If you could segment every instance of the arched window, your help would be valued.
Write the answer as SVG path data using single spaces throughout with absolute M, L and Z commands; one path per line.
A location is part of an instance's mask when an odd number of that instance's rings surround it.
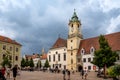
M 93 54 L 95 50 L 95 48 L 93 47 L 90 48 L 90 53 Z
M 71 64 L 73 64 L 73 59 L 71 59 Z
M 18 61 L 18 56 L 16 56 L 16 61 Z
M 85 53 L 85 51 L 82 47 L 81 51 L 81 55 L 84 55 Z
M 5 58 L 5 54 L 3 54 L 3 60 Z

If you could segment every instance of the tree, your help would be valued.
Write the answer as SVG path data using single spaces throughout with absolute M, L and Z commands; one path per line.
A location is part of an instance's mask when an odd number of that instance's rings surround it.
M 47 59 L 44 66 L 45 67 L 47 68 L 50 67 L 48 60 L 49 59 Z
M 41 66 L 41 62 L 42 61 L 38 60 L 37 67 L 40 68 L 41 68 L 42 64 Z
M 25 64 L 26 68 L 27 67 L 29 66 L 29 62 L 28 59 L 26 59 Z
M 7 66 L 11 67 L 11 64 L 12 66 L 10 59 L 9 61 L 10 53 L 11 52 L 7 51 L 6 52 L 3 58 L 3 62 L 0 64 L 4 67 Z
M 119 80 L 120 79 L 119 75 L 120 77 L 120 65 L 115 65 L 108 68 L 108 75 L 109 75 L 115 79 L 116 79 L 117 76 Z
M 23 58 L 22 57 L 21 63 L 21 67 L 25 67 L 26 65 L 25 59 Z
M 29 62 L 29 65 L 30 67 L 34 67 L 34 63 L 32 57 Z
M 104 77 L 106 77 L 106 68 L 110 67 L 110 66 L 114 65 L 115 60 L 116 62 L 117 53 L 111 50 L 111 48 L 108 43 L 104 36 L 102 35 L 100 35 L 99 40 L 100 47 L 99 50 L 96 50 L 94 56 L 93 62 L 92 63 L 96 65 L 100 68 L 103 68 L 104 66 Z

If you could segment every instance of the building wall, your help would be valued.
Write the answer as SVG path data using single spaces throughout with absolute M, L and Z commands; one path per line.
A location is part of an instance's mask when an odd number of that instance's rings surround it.
M 68 58 L 67 53 L 67 48 L 66 47 L 62 47 L 60 48 L 50 49 L 48 52 L 48 53 L 47 57 L 50 65 L 50 68 L 55 69 L 57 65 L 59 69 L 64 69 L 67 64 L 67 61 L 65 59 L 65 62 L 63 56 L 64 58 L 64 54 L 66 54 L 66 59 Z M 58 59 L 58 54 L 60 54 L 60 62 Z M 55 61 L 53 61 L 53 57 L 55 54 Z M 51 62 L 49 56 L 49 54 L 51 57 Z M 61 63 L 61 68 L 60 66 Z M 53 67 L 53 65 L 54 65 L 54 66 Z
M 41 58 L 35 58 L 33 59 L 34 67 L 37 67 L 37 64 L 40 59 Z
M 47 59 L 42 59 L 41 62 L 41 66 L 44 67 L 46 60 Z
M 82 55 L 82 60 L 83 68 L 84 70 L 86 66 L 86 69 L 92 71 L 96 70 L 98 68 L 93 64 L 90 62 L 93 61 L 93 57 L 95 57 L 91 54 L 85 54 L 87 55 Z M 88 60 L 90 57 L 91 60 L 90 61 Z M 85 58 L 86 61 L 84 61 Z M 90 66 L 90 70 L 89 68 Z M 96 67 L 96 69 L 94 68 Z
M 21 54 L 21 46 L 19 45 L 9 43 L 3 42 L 0 41 L 0 63 L 2 63 L 3 59 L 3 55 L 6 55 L 8 51 L 10 53 L 8 55 L 12 57 L 8 59 L 10 59 L 12 63 L 12 65 L 13 67 L 16 63 L 19 67 L 21 62 L 21 56 L 20 58 Z M 5 46 L 7 47 L 3 49 L 3 46 Z

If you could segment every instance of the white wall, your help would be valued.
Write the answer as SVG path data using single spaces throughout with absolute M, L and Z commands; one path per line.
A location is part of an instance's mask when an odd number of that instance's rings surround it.
M 91 61 L 93 61 L 93 57 L 95 57 L 91 54 L 84 54 L 86 55 L 82 55 L 83 68 L 84 70 L 86 66 L 87 71 L 88 70 L 88 66 L 92 66 L 91 67 L 90 71 L 94 71 L 93 68 L 95 65 L 90 62 L 88 62 L 88 58 L 91 58 Z M 86 59 L 86 62 L 83 61 L 83 59 Z
M 66 47 L 63 47 L 59 48 L 51 49 L 48 51 L 48 55 L 47 56 L 49 62 L 49 54 L 51 57 L 51 61 L 49 63 L 51 67 L 52 68 L 53 68 L 53 64 L 58 64 L 61 64 L 61 68 L 59 66 L 59 65 L 58 66 L 59 69 L 63 69 L 64 69 L 64 64 L 66 66 L 67 65 L 67 61 L 66 61 L 63 60 L 64 52 L 66 55 L 66 60 L 67 60 L 67 48 Z M 58 61 L 58 54 L 60 54 L 60 61 Z M 55 61 L 53 61 L 53 55 L 55 55 Z M 56 53 L 57 51 L 57 55 Z M 55 68 L 55 67 L 54 66 L 54 68 Z

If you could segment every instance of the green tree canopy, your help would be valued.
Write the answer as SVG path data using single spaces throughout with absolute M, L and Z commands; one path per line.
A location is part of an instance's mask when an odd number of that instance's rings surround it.
M 50 67 L 48 60 L 49 59 L 47 59 L 44 66 L 45 67 L 47 68 Z
M 107 41 L 103 35 L 100 35 L 99 40 L 100 47 L 99 50 L 96 50 L 94 55 L 94 59 L 93 59 L 92 63 L 96 65 L 100 68 L 103 68 L 104 66 L 104 78 L 106 78 L 106 68 L 111 66 L 114 65 L 115 61 L 116 61 L 116 57 L 118 56 L 116 52 L 112 51 L 110 46 L 109 45 Z
M 1 64 L 4 68 L 4 66 L 8 66 L 11 67 L 12 66 L 11 61 L 9 58 L 10 58 L 10 52 L 8 51 L 6 51 L 5 55 L 4 53 L 3 62 Z
M 22 57 L 21 63 L 21 67 L 25 67 L 26 65 L 25 59 L 23 58 Z
M 107 41 L 103 35 L 100 35 L 99 40 L 100 47 L 99 50 L 96 50 L 94 56 L 93 62 L 91 62 L 99 67 L 104 67 L 106 64 L 106 67 L 109 67 L 115 64 L 113 63 L 116 61 L 117 53 L 111 50 L 111 47 L 109 45 Z
M 40 60 L 38 60 L 37 67 L 41 68 L 42 65 Z
M 119 77 L 120 75 L 120 65 L 115 65 L 108 68 L 108 75 L 110 75 L 112 77 Z
M 26 68 L 27 67 L 29 66 L 29 62 L 28 59 L 26 59 L 25 64 Z
M 29 62 L 29 65 L 30 67 L 34 67 L 34 63 L 32 57 Z

